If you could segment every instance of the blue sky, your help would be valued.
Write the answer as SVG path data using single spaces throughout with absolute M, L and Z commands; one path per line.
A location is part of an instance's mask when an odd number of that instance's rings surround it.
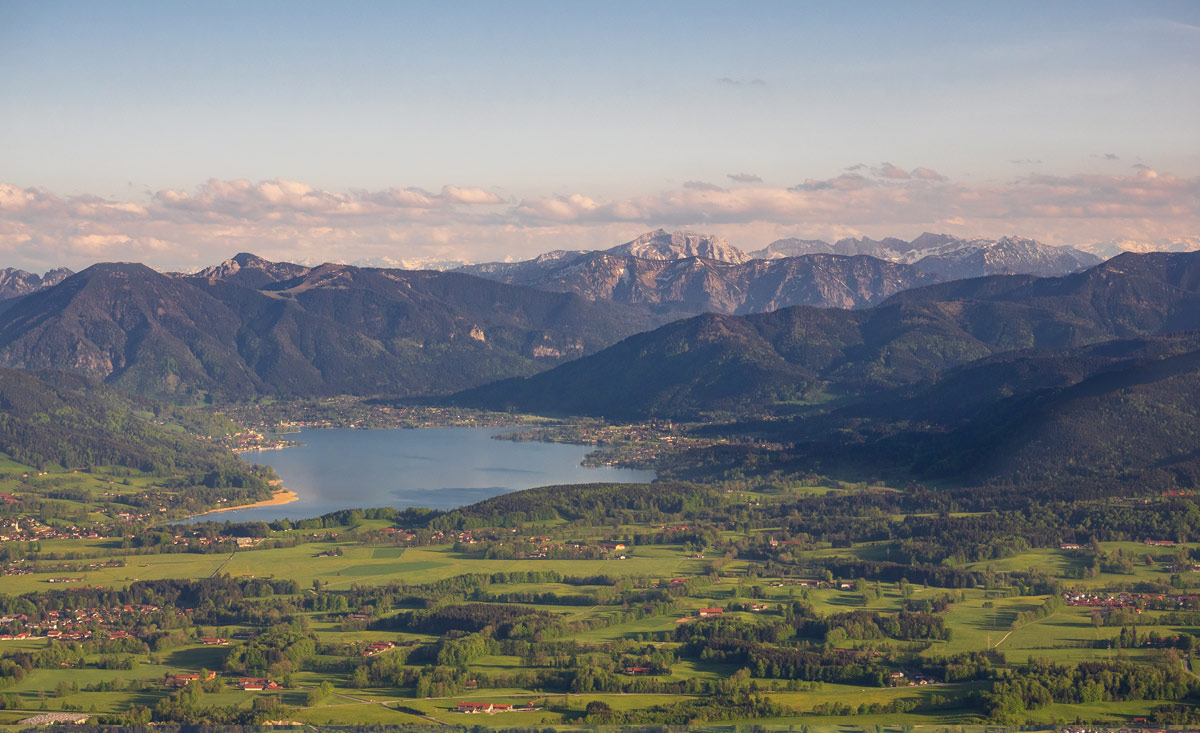
M 912 236 L 928 225 L 987 235 L 1016 232 L 1069 244 L 1111 238 L 1163 238 L 1197 234 L 1196 221 L 1178 213 L 1195 201 L 1200 165 L 1200 2 L 816 3 L 140 3 L 0 1 L 0 178 L 12 191 L 0 194 L 0 253 L 25 262 L 121 255 L 184 265 L 203 239 L 200 259 L 246 244 L 300 258 L 331 251 L 354 256 L 501 258 L 562 246 L 599 246 L 659 225 L 714 229 L 747 249 L 788 234 L 831 237 L 847 233 Z M 876 174 L 838 199 L 784 201 L 791 187 L 884 169 L 886 163 L 910 174 L 908 179 Z M 1156 172 L 1155 209 L 1079 208 L 1087 196 L 1115 185 L 1143 189 L 1148 169 Z M 1052 212 L 1034 210 L 1046 189 L 1009 190 L 1023 181 L 1087 189 Z M 71 207 L 96 197 L 124 216 L 72 218 Z M 425 205 L 377 208 L 390 190 L 430 193 Z M 271 181 L 286 181 L 293 203 L 262 194 Z M 223 228 L 198 226 L 204 201 Z M 936 171 L 937 179 L 911 175 L 917 169 Z M 480 195 L 444 194 L 446 186 Z

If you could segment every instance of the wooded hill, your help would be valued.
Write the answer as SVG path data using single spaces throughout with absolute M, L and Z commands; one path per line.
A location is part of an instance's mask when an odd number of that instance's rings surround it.
M 801 307 L 745 316 L 703 315 L 636 335 L 598 353 L 526 379 L 514 379 L 456 395 L 455 403 L 497 409 L 593 415 L 619 419 L 658 417 L 688 418 L 708 413 L 759 413 L 786 408 L 788 403 L 855 398 L 935 378 L 947 370 L 1008 351 L 1071 348 L 1117 339 L 1187 331 L 1200 325 L 1200 253 L 1161 253 L 1146 255 L 1126 254 L 1079 274 L 1058 278 L 996 276 L 929 286 L 900 293 L 874 308 L 858 311 Z
M 268 475 L 241 461 L 218 442 L 238 427 L 224 419 L 190 410 L 183 410 L 122 393 L 87 378 L 52 371 L 30 372 L 0 368 L 0 451 L 18 462 L 38 469 L 57 468 L 123 467 L 158 476 L 178 477 L 183 484 L 238 487 L 269 497 Z
M 451 273 L 366 269 L 333 264 L 305 270 L 297 276 L 275 281 L 272 277 L 292 274 L 277 268 L 251 278 L 245 268 L 229 277 L 170 277 L 139 264 L 98 264 L 54 286 L 0 304 L 0 363 L 11 367 L 60 369 L 90 375 L 125 390 L 178 402 L 243 399 L 261 395 L 290 397 L 353 394 L 400 396 L 448 392 L 515 375 L 534 373 L 554 364 L 589 353 L 666 320 L 645 310 L 611 303 L 593 303 L 577 295 L 544 292 Z

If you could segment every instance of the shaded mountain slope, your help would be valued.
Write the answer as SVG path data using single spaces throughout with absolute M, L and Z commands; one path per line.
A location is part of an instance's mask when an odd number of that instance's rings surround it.
M 170 277 L 136 264 L 101 264 L 19 300 L 0 315 L 0 362 L 25 368 L 57 368 L 87 374 L 134 392 L 184 401 L 199 399 L 242 399 L 261 394 L 288 396 L 359 394 L 415 395 L 460 389 L 513 375 L 530 374 L 564 360 L 585 354 L 665 320 L 642 309 L 501 284 L 460 274 L 370 269 L 333 265 L 299 269 L 296 276 L 279 280 L 269 273 L 250 274 L 267 266 L 279 277 L 290 271 L 255 259 L 224 271 L 189 277 Z
M 753 429 L 793 444 L 781 462 L 814 470 L 864 470 L 898 480 L 921 479 L 1022 486 L 1074 485 L 1091 480 L 1115 481 L 1165 489 L 1196 486 L 1200 481 L 1200 334 L 1190 333 L 1114 341 L 1076 349 L 1002 354 L 948 371 L 939 377 L 810 418 L 762 424 Z
M 781 402 L 818 398 L 824 393 L 845 396 L 863 395 L 928 379 L 947 369 L 1010 350 L 1071 348 L 1112 339 L 1193 329 L 1200 326 L 1200 254 L 1125 255 L 1086 272 L 1061 278 L 1001 276 L 929 286 L 903 293 L 870 310 L 854 311 L 800 307 L 747 316 L 700 316 L 633 337 L 595 355 L 524 380 L 513 380 L 458 395 L 457 402 L 494 408 L 576 413 L 622 418 L 695 416 L 701 412 L 763 410 Z

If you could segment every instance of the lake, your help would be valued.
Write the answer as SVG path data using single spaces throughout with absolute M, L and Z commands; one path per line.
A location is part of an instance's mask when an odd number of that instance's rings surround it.
M 285 436 L 303 444 L 297 447 L 243 454 L 246 461 L 273 467 L 285 486 L 299 495 L 299 500 L 288 504 L 227 511 L 193 518 L 188 521 L 267 521 L 313 517 L 340 509 L 390 506 L 401 508 L 414 506 L 445 509 L 471 504 L 489 497 L 538 486 L 608 482 L 613 483 L 651 482 L 656 472 L 606 467 L 588 468 L 579 464 L 592 447 L 566 444 L 496 440 L 490 436 L 515 431 L 513 427 L 360 430 L 346 429 L 307 429 Z

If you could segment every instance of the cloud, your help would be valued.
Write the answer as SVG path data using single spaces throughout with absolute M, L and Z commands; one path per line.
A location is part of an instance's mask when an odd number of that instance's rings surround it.
M 1119 156 L 1113 153 L 1106 153 L 1104 154 L 1092 154 L 1091 157 L 1101 159 L 1112 161 L 1120 160 Z
M 830 179 L 807 179 L 802 183 L 787 189 L 792 192 L 809 191 L 838 190 L 846 191 L 866 188 L 875 185 L 873 181 L 865 176 L 855 173 L 846 173 Z
M 446 184 L 434 192 L 411 186 L 333 191 L 295 180 L 210 180 L 192 188 L 163 189 L 145 197 L 132 191 L 128 197 L 62 196 L 43 189 L 0 183 L 0 249 L 8 265 L 35 269 L 66 264 L 74 269 L 102 260 L 140 260 L 169 270 L 211 264 L 242 250 L 293 261 L 357 260 L 374 257 L 488 260 L 531 256 L 554 249 L 609 246 L 656 227 L 693 227 L 717 233 L 748 249 L 763 245 L 765 237 L 912 236 L 924 230 L 986 236 L 1017 233 L 1056 243 L 1185 237 L 1200 232 L 1200 177 L 1185 177 L 1139 165 L 1121 174 L 1031 174 L 1001 183 L 978 184 L 951 180 L 933 169 L 882 164 L 825 178 L 813 177 L 791 187 L 768 186 L 749 180 L 728 190 L 701 180 L 638 195 L 605 197 L 581 191 L 526 196 L 513 203 L 486 189 Z
M 766 86 L 767 84 L 762 78 L 740 79 L 736 79 L 729 77 L 720 77 L 716 82 L 722 85 L 739 87 L 750 86 Z
M 496 194 L 480 188 L 460 188 L 455 186 L 447 185 L 442 188 L 441 198 L 447 202 L 475 205 L 483 204 L 490 205 L 496 205 L 504 203 L 503 199 Z
M 733 181 L 739 183 L 761 183 L 763 179 L 756 174 L 748 173 L 731 173 L 726 176 Z
M 905 170 L 890 163 L 885 162 L 878 167 L 872 169 L 872 173 L 878 177 L 893 179 L 907 179 L 911 177 Z
M 1009 161 L 1011 163 L 1015 165 L 1039 165 L 1043 164 L 1043 161 L 1039 159 L 1037 160 L 1025 158 L 1023 159 L 1013 159 Z
M 930 181 L 943 181 L 947 180 L 946 177 L 931 169 L 924 167 L 919 167 L 911 170 L 911 177 L 915 179 Z

